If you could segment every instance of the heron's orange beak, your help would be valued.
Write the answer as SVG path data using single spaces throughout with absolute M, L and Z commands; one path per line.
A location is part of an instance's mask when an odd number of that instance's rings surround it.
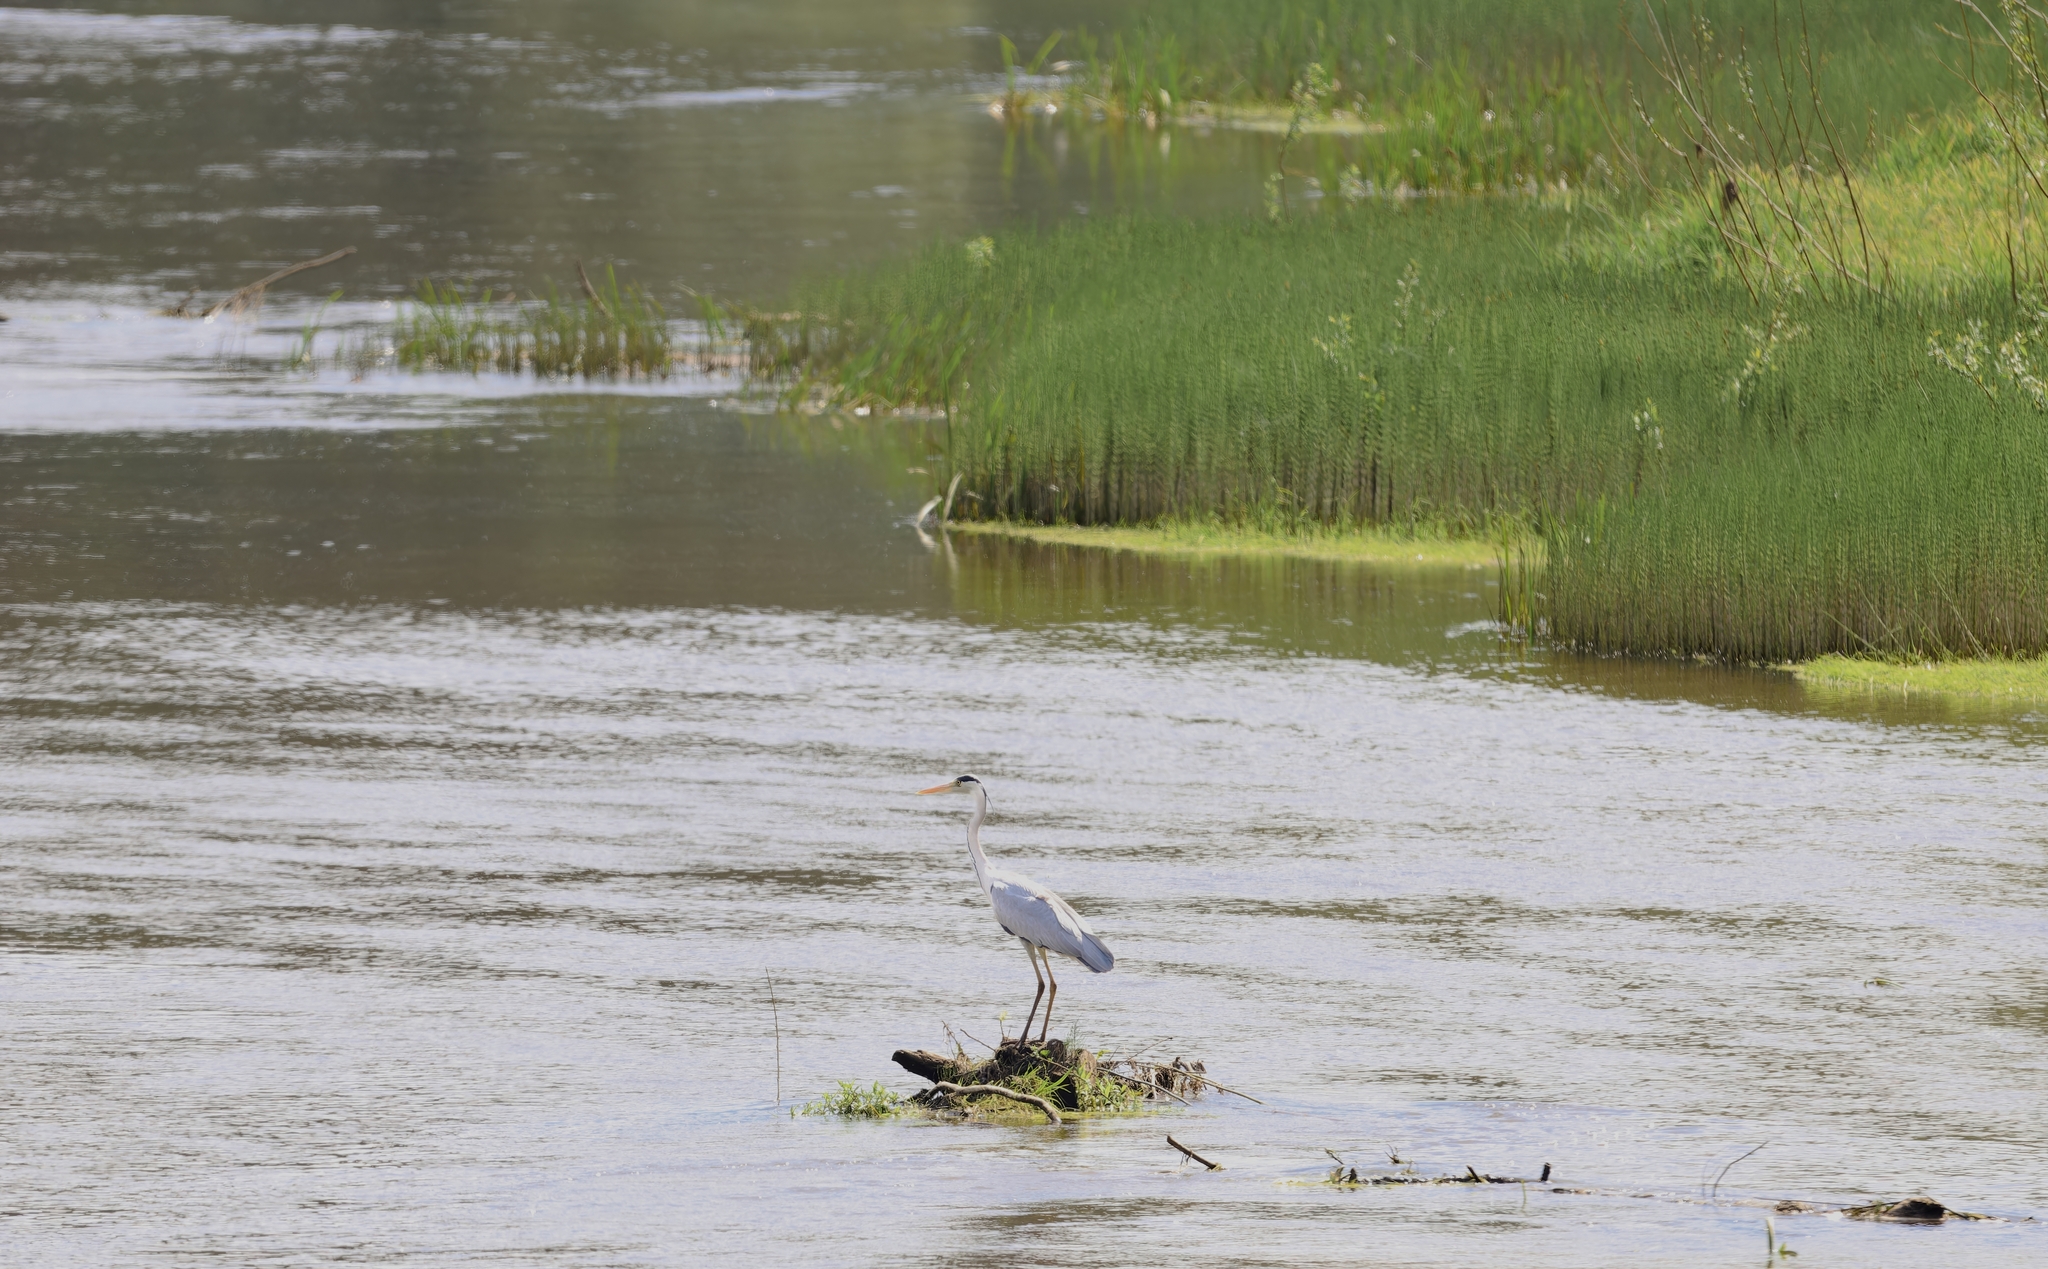
M 941 785 L 919 791 L 919 796 L 944 793 L 952 791 L 956 786 L 954 783 L 950 782 Z

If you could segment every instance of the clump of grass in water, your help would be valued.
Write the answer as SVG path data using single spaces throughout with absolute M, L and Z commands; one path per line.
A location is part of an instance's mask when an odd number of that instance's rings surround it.
M 801 1107 L 800 1112 L 806 1115 L 830 1115 L 849 1118 L 880 1119 L 897 1113 L 903 1105 L 901 1097 L 877 1082 L 864 1090 L 856 1081 L 839 1081 L 835 1091 L 824 1094 Z
M 667 376 L 674 364 L 674 337 L 662 307 L 637 286 L 621 287 L 609 268 L 601 286 L 593 285 L 586 296 L 567 300 L 551 288 L 545 299 L 520 304 L 510 292 L 498 299 L 488 288 L 473 300 L 461 286 L 422 280 L 412 300 L 401 305 L 384 347 L 359 346 L 355 359 L 360 370 L 387 358 L 402 369 L 536 374 L 551 377 Z

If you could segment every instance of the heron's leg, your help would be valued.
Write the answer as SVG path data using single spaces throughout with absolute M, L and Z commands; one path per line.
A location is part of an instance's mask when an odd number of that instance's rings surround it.
M 1028 1041 L 1030 1025 L 1036 1015 L 1039 1002 L 1044 996 L 1046 988 L 1044 978 L 1040 976 L 1037 951 L 1029 941 L 1020 938 L 1020 942 L 1025 946 L 1037 984 L 1037 992 L 1026 1021 L 1020 1032 L 1019 1041 Z
M 1052 973 L 1049 952 L 1040 949 L 1039 955 L 1044 958 L 1046 979 L 1050 982 L 1050 994 L 1046 1002 L 1046 1008 L 1041 1030 L 1040 1045 L 1045 1044 L 1048 1031 L 1053 1004 L 1057 994 L 1057 983 Z

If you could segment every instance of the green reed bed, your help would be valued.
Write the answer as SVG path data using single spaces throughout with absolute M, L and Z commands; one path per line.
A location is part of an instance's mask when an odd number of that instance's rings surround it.
M 1737 458 L 1690 473 L 1656 496 L 1577 508 L 1551 536 L 1542 610 L 1556 636 L 1591 650 L 1665 652 L 1774 663 L 1831 654 L 1885 658 L 2024 657 L 2048 650 L 2048 420 L 2029 407 L 1995 407 L 1966 387 L 1929 378 L 1900 389 L 1806 443 L 1766 440 Z M 1826 407 L 1814 374 L 1794 369 L 1801 409 Z
M 1644 176 L 1659 184 L 1684 180 L 1683 166 L 1665 145 L 1676 119 L 1665 71 L 1688 69 L 1726 117 L 1741 125 L 1744 87 L 1764 98 L 1766 117 L 1817 89 L 1845 125 L 1835 139 L 1852 158 L 1906 116 L 1966 99 L 1968 87 L 1940 65 L 1942 6 L 1919 0 L 1716 1 L 1675 4 L 1595 0 L 1155 0 L 1109 31 L 1072 31 L 1057 48 L 1070 70 L 1062 97 L 1071 114 L 1152 121 L 1222 112 L 1255 122 L 1265 112 L 1280 127 L 1320 68 L 1328 87 L 1313 100 L 1314 125 L 1353 134 L 1343 146 L 1346 161 L 1314 174 L 1329 193 L 1346 183 L 1370 191 L 1516 189 L 1529 185 L 1630 185 Z M 1812 51 L 1808 76 L 1801 50 Z
M 608 270 L 603 285 L 593 285 L 585 296 L 567 300 L 551 289 L 545 298 L 520 302 L 509 292 L 500 299 L 487 289 L 473 298 L 458 285 L 423 281 L 410 301 L 402 302 L 385 339 L 358 346 L 352 353 L 358 364 L 392 363 L 411 370 L 492 371 L 558 377 L 666 376 L 674 365 L 674 335 L 661 307 L 637 287 L 621 287 Z
M 1368 205 L 1292 222 L 1105 221 L 937 247 L 910 262 L 819 286 L 760 354 L 799 391 L 944 412 L 946 461 L 963 478 L 956 516 L 1101 526 L 1197 520 L 1284 532 L 1349 527 L 1486 538 L 1541 532 L 1549 557 L 1519 590 L 1552 637 L 1585 648 L 1780 660 L 1836 652 L 1923 656 L 2028 653 L 2048 646 L 2048 374 L 1999 286 L 1826 300 L 1781 286 L 1758 301 L 1709 261 L 1644 268 L 1562 251 L 1567 241 L 1617 228 L 1585 206 L 1469 201 Z M 1958 330 L 1960 313 L 1984 313 L 1987 325 Z
M 1141 221 L 1087 224 L 930 250 L 907 265 L 840 279 L 806 296 L 798 332 L 765 343 L 761 363 L 850 400 L 950 411 L 950 460 L 979 514 L 1050 523 L 1109 524 L 1212 518 L 1279 529 L 1305 525 L 1442 526 L 1467 533 L 1506 518 L 1558 510 L 1583 493 L 1630 493 L 1662 480 L 1669 470 L 1733 442 L 1718 411 L 1692 417 L 1692 403 L 1711 401 L 1747 355 L 1741 326 L 1757 319 L 1739 289 L 1682 279 L 1645 290 L 1634 277 L 1567 267 L 1553 250 L 1584 218 L 1575 211 L 1461 203 L 1423 206 L 1373 205 L 1297 223 Z

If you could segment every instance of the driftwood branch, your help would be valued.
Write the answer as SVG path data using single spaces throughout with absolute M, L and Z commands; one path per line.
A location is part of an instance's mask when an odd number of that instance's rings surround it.
M 1189 1159 L 1202 1164 L 1209 1170 L 1222 1170 L 1222 1165 L 1211 1161 L 1178 1142 L 1170 1133 L 1166 1139 L 1171 1146 Z
M 350 246 L 309 261 L 305 261 L 286 267 L 240 289 L 200 313 L 201 318 L 210 319 L 224 311 L 238 314 L 262 299 L 267 287 L 291 275 L 330 264 L 355 253 L 357 248 Z M 182 313 L 185 307 L 181 304 L 175 312 Z
M 581 262 L 578 258 L 574 263 L 578 277 L 583 289 L 588 297 L 608 322 L 616 323 L 616 318 L 592 283 Z
M 1259 1105 L 1264 1106 L 1264 1102 L 1243 1092 L 1220 1085 L 1208 1079 L 1205 1074 L 1197 1077 L 1202 1085 L 1230 1094 Z
M 933 1083 L 956 1080 L 977 1068 L 972 1064 L 966 1064 L 926 1050 L 897 1050 L 892 1056 L 893 1061 L 907 1071 Z
M 1041 1097 L 1022 1093 L 996 1085 L 982 1084 L 963 1086 L 945 1081 L 934 1082 L 934 1090 L 949 1095 L 994 1095 L 1034 1106 L 1043 1112 L 1051 1123 L 1060 1125 L 1063 1121 L 1058 1111 L 1051 1102 Z

